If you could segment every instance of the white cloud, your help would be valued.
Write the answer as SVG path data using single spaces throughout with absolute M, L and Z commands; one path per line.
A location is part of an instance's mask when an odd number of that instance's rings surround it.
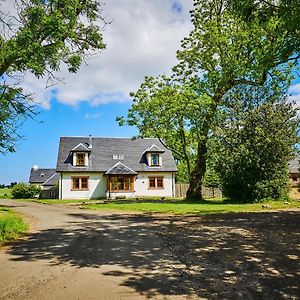
M 289 88 L 289 93 L 291 93 L 291 95 L 289 97 L 289 101 L 294 102 L 295 102 L 298 107 L 300 107 L 300 83 L 293 85 Z
M 87 113 L 84 115 L 85 119 L 96 119 L 100 117 L 102 115 L 99 113 Z
M 129 101 L 128 93 L 137 89 L 146 75 L 169 74 L 172 66 L 176 64 L 176 52 L 179 48 L 181 39 L 188 34 L 191 29 L 189 11 L 192 7 L 192 0 L 150 0 L 109 0 L 104 7 L 104 15 L 107 20 L 114 20 L 105 28 L 104 37 L 107 47 L 102 53 L 88 60 L 88 66 L 82 66 L 77 74 L 69 74 L 64 70 L 58 75 L 64 79 L 65 84 L 55 86 L 45 90 L 45 80 L 39 80 L 30 75 L 26 76 L 24 84 L 28 90 L 34 91 L 36 98 L 44 108 L 49 108 L 51 104 L 51 97 L 54 93 L 58 102 L 74 106 L 83 101 L 95 106 L 104 103 Z

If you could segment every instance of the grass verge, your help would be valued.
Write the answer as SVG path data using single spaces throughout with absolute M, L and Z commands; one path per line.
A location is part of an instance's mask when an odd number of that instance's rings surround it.
M 0 199 L 3 198 L 11 198 L 12 196 L 11 191 L 13 190 L 10 188 L 1 188 L 0 191 Z
M 6 243 L 19 237 L 23 234 L 28 230 L 28 226 L 22 219 L 18 214 L 5 207 L 1 206 L 0 207 L 0 246 Z
M 169 201 L 169 200 L 160 202 L 156 201 L 132 201 L 116 203 L 90 204 L 85 204 L 82 208 L 91 209 L 115 210 L 119 211 L 136 212 L 161 213 L 184 214 L 207 214 L 218 213 L 241 212 L 252 212 L 268 210 L 286 209 L 300 207 L 300 202 L 292 200 L 288 203 L 280 201 L 270 201 L 262 203 L 235 203 L 220 199 L 218 200 L 206 200 L 199 202 L 188 202 L 184 200 Z

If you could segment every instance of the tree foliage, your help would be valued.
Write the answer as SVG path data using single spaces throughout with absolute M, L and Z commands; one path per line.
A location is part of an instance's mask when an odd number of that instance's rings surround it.
M 193 29 L 188 37 L 184 38 L 177 56 L 179 63 L 173 69 L 173 75 L 169 79 L 165 77 L 151 78 L 147 77 L 137 92 L 132 94 L 134 101 L 127 118 L 128 124 L 137 126 L 142 136 L 153 136 L 162 138 L 179 159 L 185 161 L 188 170 L 190 187 L 187 196 L 191 198 L 201 198 L 201 188 L 206 169 L 206 164 L 208 153 L 208 143 L 212 134 L 220 112 L 225 106 L 224 98 L 237 86 L 241 87 L 262 86 L 267 80 L 283 83 L 275 88 L 284 90 L 289 84 L 291 71 L 297 63 L 297 57 L 300 48 L 296 44 L 291 49 L 287 47 L 291 36 L 288 28 L 280 16 L 275 15 L 261 23 L 260 17 L 253 16 L 250 22 L 236 14 L 232 7 L 230 0 L 195 0 L 192 15 Z
M 37 197 L 39 197 L 39 192 L 40 194 L 41 190 L 40 186 L 32 184 L 21 183 L 17 183 L 19 184 L 14 185 L 12 189 L 12 194 L 13 198 L 20 199 L 31 199 Z
M 17 137 L 15 133 L 21 119 L 35 113 L 31 95 L 25 94 L 20 85 L 20 74 L 30 72 L 39 78 L 47 75 L 50 79 L 54 78 L 53 72 L 58 71 L 64 63 L 70 72 L 77 72 L 85 56 L 94 51 L 106 48 L 102 39 L 101 29 L 95 22 L 100 18 L 101 8 L 99 2 L 94 0 L 51 0 L 47 1 L 37 0 L 15 0 L 16 16 L 10 16 L 4 11 L 0 10 L 0 20 L 2 27 L 0 39 L 0 74 L 1 78 L 0 87 L 1 96 L 0 123 L 0 152 L 13 151 L 13 146 Z
M 292 103 L 288 103 L 285 95 L 277 95 L 275 99 L 274 96 L 266 95 L 262 88 L 251 88 L 246 90 L 237 89 L 231 92 L 230 101 L 235 98 L 234 105 L 228 106 L 224 116 L 224 120 L 216 134 L 218 153 L 218 159 L 216 165 L 222 180 L 224 194 L 231 198 L 242 200 L 246 202 L 257 201 L 266 198 L 271 198 L 276 199 L 287 197 L 288 185 L 288 161 L 294 157 L 294 147 L 297 142 L 298 119 L 297 114 L 297 110 Z

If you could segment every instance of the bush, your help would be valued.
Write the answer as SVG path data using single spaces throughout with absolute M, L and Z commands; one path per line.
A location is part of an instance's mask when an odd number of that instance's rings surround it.
M 28 228 L 27 224 L 23 221 L 21 217 L 11 211 L 7 209 L 0 209 L 0 245 L 1 245 L 10 240 L 12 240 L 23 234 Z
M 38 197 L 41 191 L 41 189 L 39 186 L 31 184 L 21 183 L 15 184 L 12 190 L 12 197 L 17 199 L 26 198 L 30 199 Z

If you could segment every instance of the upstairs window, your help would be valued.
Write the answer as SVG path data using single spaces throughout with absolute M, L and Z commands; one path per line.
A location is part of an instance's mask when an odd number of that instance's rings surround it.
M 157 153 L 151 153 L 150 160 L 150 165 L 153 166 L 159 166 L 159 154 Z
M 76 166 L 85 166 L 85 153 L 77 153 L 76 156 Z

